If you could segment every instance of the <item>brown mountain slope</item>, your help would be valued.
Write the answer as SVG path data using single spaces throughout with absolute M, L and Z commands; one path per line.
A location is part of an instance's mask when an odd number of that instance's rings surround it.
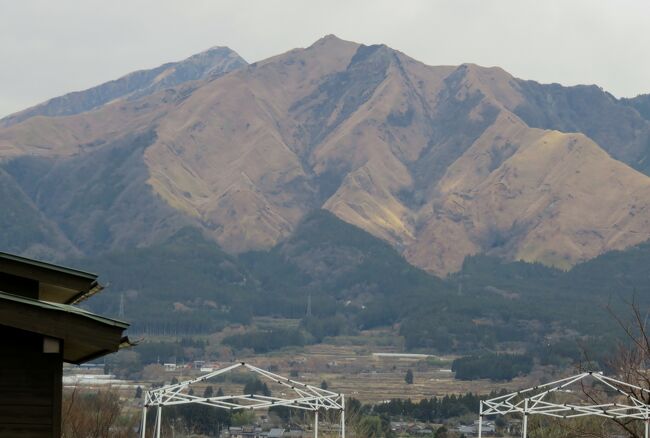
M 611 158 L 591 140 L 581 134 L 571 134 L 527 128 L 518 118 L 508 115 L 499 118 L 448 171 L 438 186 L 439 195 L 420 210 L 418 221 L 424 225 L 417 242 L 408 248 L 405 255 L 414 264 L 442 272 L 457 270 L 466 254 L 483 252 L 567 268 L 579 260 L 590 258 L 609 249 L 622 248 L 650 238 L 650 222 L 647 208 L 650 202 L 650 179 Z M 431 248 L 439 248 L 432 259 Z
M 429 149 L 423 150 L 415 163 L 403 163 L 412 169 L 411 197 L 417 202 L 394 202 L 399 195 L 399 184 L 382 183 L 386 175 L 401 174 L 373 163 L 376 155 L 357 171 L 350 173 L 337 193 L 324 205 L 340 217 L 392 242 L 405 249 L 404 255 L 414 264 L 439 273 L 457 270 L 467 254 L 486 252 L 511 258 L 542 262 L 566 268 L 578 261 L 593 257 L 609 249 L 625 247 L 650 238 L 647 210 L 650 190 L 648 177 L 611 158 L 592 141 L 583 135 L 531 129 L 506 109 L 506 104 L 515 107 L 522 98 L 515 81 L 502 70 L 463 66 L 450 75 L 434 103 L 434 124 L 438 129 L 432 136 L 441 139 Z M 438 181 L 436 165 L 441 162 L 449 164 Z M 422 163 L 433 163 L 429 171 L 420 167 Z M 447 122 L 439 123 L 449 114 L 454 116 Z
M 149 95 L 162 90 L 179 85 L 186 82 L 205 78 L 212 79 L 247 64 L 238 54 L 226 47 L 214 47 L 178 62 L 170 62 L 153 69 L 136 71 L 120 78 L 82 91 L 78 91 L 54 98 L 35 106 L 11 115 L 0 120 L 0 126 L 9 126 L 36 116 L 61 116 L 78 114 L 94 109 L 117 99 L 132 99 Z
M 151 173 L 149 183 L 159 195 L 173 206 L 201 218 L 224 248 L 235 252 L 269 247 L 288 235 L 306 212 L 317 207 L 316 190 L 310 170 L 303 162 L 305 145 L 292 141 L 292 134 L 296 129 L 296 124 L 289 114 L 290 105 L 312 90 L 318 79 L 344 69 L 358 46 L 332 38 L 326 38 L 307 49 L 294 51 L 251 66 L 204 85 L 159 122 L 158 131 L 159 140 L 145 154 Z
M 113 140 L 128 133 L 145 131 L 154 124 L 156 119 L 167 111 L 169 102 L 174 100 L 167 95 L 176 93 L 170 92 L 131 102 L 117 102 L 104 106 L 99 109 L 72 116 L 54 117 L 35 116 L 25 121 L 0 130 L 0 159 L 5 160 L 24 155 L 47 157 L 68 157 L 93 151 Z
M 610 249 L 627 247 L 650 238 L 650 223 L 645 219 L 650 205 L 650 178 L 614 159 L 586 135 L 531 128 L 515 112 L 532 104 L 523 83 L 500 69 L 465 65 L 458 67 L 429 67 L 385 46 L 364 46 L 327 36 L 306 49 L 299 49 L 238 69 L 219 77 L 191 82 L 137 99 L 110 103 L 92 111 L 65 117 L 36 117 L 0 130 L 0 160 L 28 154 L 67 160 L 71 156 L 81 156 L 129 133 L 155 132 L 155 141 L 143 150 L 147 184 L 155 196 L 192 219 L 229 252 L 268 248 L 289 235 L 307 212 L 321 207 L 395 245 L 412 263 L 441 274 L 457 270 L 465 256 L 483 252 L 566 267 Z
M 569 87 L 564 87 L 558 84 L 543 85 L 532 81 L 518 81 L 520 92 L 525 96 L 523 102 L 510 108 L 529 126 L 538 128 L 559 130 L 565 132 L 581 132 L 593 139 L 613 157 L 650 176 L 650 120 L 646 117 L 642 97 L 635 99 L 618 99 L 595 85 L 588 86 L 584 85 Z

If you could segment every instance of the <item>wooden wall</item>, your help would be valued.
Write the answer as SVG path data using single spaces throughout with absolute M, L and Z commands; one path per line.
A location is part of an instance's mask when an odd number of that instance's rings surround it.
M 43 336 L 0 325 L 0 335 L 2 352 L 0 354 L 0 438 L 60 438 L 61 430 L 62 353 L 43 353 Z

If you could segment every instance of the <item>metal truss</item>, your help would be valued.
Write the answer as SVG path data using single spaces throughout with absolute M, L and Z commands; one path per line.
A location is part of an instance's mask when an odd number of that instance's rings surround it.
M 141 438 L 145 438 L 147 412 L 150 407 L 157 407 L 154 437 L 161 438 L 162 407 L 189 404 L 199 404 L 233 411 L 244 410 L 267 409 L 274 406 L 282 406 L 314 412 L 314 437 L 318 437 L 318 418 L 319 410 L 334 410 L 340 412 L 340 437 L 345 438 L 345 400 L 344 395 L 293 380 L 243 362 L 241 362 L 212 372 L 197 378 L 157 388 L 146 392 L 142 415 Z M 209 397 L 198 396 L 187 393 L 192 386 L 236 369 L 242 367 L 288 389 L 293 393 L 293 397 L 284 398 L 254 394 L 228 395 Z
M 542 415 L 565 419 L 587 416 L 596 416 L 614 419 L 635 419 L 645 422 L 645 438 L 649 438 L 650 406 L 632 395 L 632 391 L 650 395 L 650 390 L 606 376 L 598 372 L 585 372 L 577 375 L 480 402 L 478 437 L 482 438 L 482 424 L 484 416 L 518 413 L 523 416 L 522 437 L 527 438 L 528 415 Z M 591 404 L 557 403 L 550 400 L 553 394 L 571 393 L 570 386 L 581 382 L 589 377 L 604 385 L 604 389 L 619 396 L 622 402 L 599 403 L 595 401 Z

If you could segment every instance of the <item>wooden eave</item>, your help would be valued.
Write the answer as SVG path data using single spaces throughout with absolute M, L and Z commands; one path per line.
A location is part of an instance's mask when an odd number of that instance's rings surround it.
M 102 287 L 97 281 L 97 275 L 82 271 L 22 257 L 12 254 L 0 252 L 0 271 L 9 274 L 39 282 L 39 298 L 49 301 L 66 304 L 75 304 L 100 291 Z
M 32 299 L 3 292 L 0 292 L 0 324 L 62 340 L 63 354 L 63 360 L 70 363 L 79 364 L 116 351 L 124 341 L 122 332 L 129 327 L 128 323 L 100 316 L 75 306 Z

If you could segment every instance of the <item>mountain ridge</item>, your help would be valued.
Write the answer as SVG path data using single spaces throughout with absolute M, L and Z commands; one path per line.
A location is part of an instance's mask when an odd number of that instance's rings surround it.
M 650 151 L 650 123 L 632 103 L 614 98 L 596 87 L 560 87 L 519 80 L 498 67 L 486 68 L 470 64 L 430 67 L 384 45 L 365 46 L 328 35 L 306 48 L 297 49 L 248 65 L 156 90 L 145 88 L 147 94 L 109 101 L 92 110 L 63 116 L 34 116 L 0 126 L 0 162 L 5 168 L 24 155 L 38 160 L 75 161 L 81 168 L 90 157 L 124 138 L 127 143 L 147 132 L 154 134 L 150 143 L 130 159 L 144 161 L 133 176 L 145 196 L 167 205 L 146 220 L 163 225 L 168 214 L 177 222 L 198 227 L 231 254 L 267 249 L 288 238 L 308 212 L 322 208 L 390 243 L 413 264 L 441 275 L 459 270 L 466 256 L 484 253 L 515 260 L 538 261 L 564 269 L 607 251 L 635 245 L 650 238 L 650 224 L 644 218 L 650 205 L 650 184 L 644 158 Z M 145 232 L 141 241 L 126 237 L 112 217 L 103 226 L 119 245 L 149 245 L 157 235 Z M 113 207 L 121 212 L 128 196 L 116 195 Z M 99 248 L 102 242 L 89 242 L 84 248 Z M 64 217 L 59 226 L 74 232 Z M 602 122 L 611 111 L 614 121 Z
M 77 114 L 91 110 L 118 99 L 132 99 L 145 96 L 168 87 L 172 87 L 185 82 L 206 78 L 212 79 L 247 64 L 236 52 L 226 47 L 216 46 L 177 62 L 169 62 L 155 68 L 136 71 L 116 79 L 85 90 L 71 92 L 59 97 L 52 98 L 35 106 L 0 119 L 0 126 L 7 127 L 36 116 L 61 116 Z

